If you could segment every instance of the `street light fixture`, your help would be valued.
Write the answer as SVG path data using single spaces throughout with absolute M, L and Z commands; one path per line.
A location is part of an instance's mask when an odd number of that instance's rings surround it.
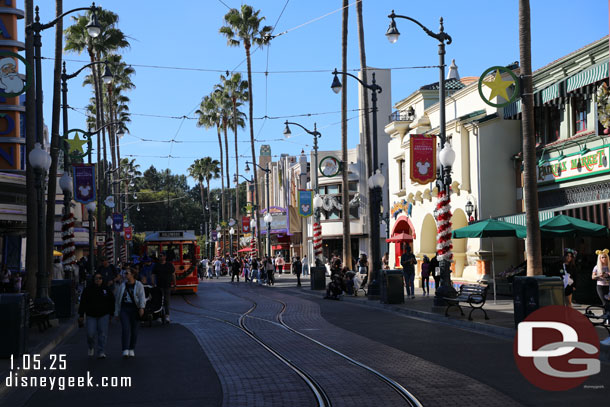
M 440 128 L 439 132 L 440 148 L 437 164 L 437 186 L 439 192 L 438 197 L 442 206 L 447 209 L 443 215 L 444 219 L 436 221 L 447 222 L 448 227 L 437 235 L 438 256 L 441 273 L 441 281 L 440 286 L 436 291 L 434 305 L 447 305 L 443 298 L 453 296 L 457 294 L 451 282 L 450 269 L 450 264 L 453 258 L 451 250 L 451 214 L 449 209 L 451 177 L 451 167 L 455 159 L 455 154 L 450 145 L 445 149 L 447 139 L 446 132 L 445 112 L 446 108 L 445 97 L 445 46 L 451 44 L 452 40 L 451 36 L 444 32 L 443 17 L 440 18 L 440 29 L 438 33 L 433 32 L 411 17 L 395 14 L 393 10 L 388 16 L 391 20 L 386 36 L 391 43 L 395 43 L 398 39 L 400 34 L 396 26 L 395 18 L 401 18 L 411 21 L 421 27 L 428 36 L 438 40 L 439 68 L 439 112 Z
M 229 231 L 230 237 L 230 255 L 232 258 L 233 254 L 233 235 L 235 234 L 235 230 L 232 226 Z
M 377 116 L 378 109 L 377 104 L 378 99 L 377 94 L 382 92 L 382 88 L 376 84 L 375 72 L 372 72 L 372 77 L 371 84 L 366 83 L 356 76 L 346 72 L 340 72 L 335 69 L 332 73 L 334 77 L 331 88 L 336 94 L 341 91 L 342 85 L 338 77 L 339 74 L 346 75 L 355 79 L 364 87 L 372 91 L 371 99 L 372 103 L 373 123 L 372 121 L 373 131 L 372 149 L 373 159 L 373 175 L 370 177 L 369 186 L 370 190 L 369 197 L 370 204 L 368 208 L 369 212 L 369 222 L 371 246 L 372 276 L 372 280 L 369 284 L 369 289 L 367 294 L 370 300 L 379 298 L 380 293 L 379 282 L 380 278 L 379 273 L 381 268 L 379 219 L 382 193 L 381 189 L 386 182 L 379 170 L 378 161 L 378 149 Z M 344 216 L 349 216 L 349 211 L 347 205 L 344 211 Z

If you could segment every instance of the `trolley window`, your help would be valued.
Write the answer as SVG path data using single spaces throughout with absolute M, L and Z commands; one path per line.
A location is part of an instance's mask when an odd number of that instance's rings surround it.
M 169 262 L 179 262 L 181 257 L 180 249 L 180 245 L 178 244 L 163 244 L 161 250 L 166 253 L 167 257 L 166 260 Z
M 190 243 L 186 244 L 182 244 L 182 256 L 183 262 L 188 263 L 190 263 L 194 261 L 195 255 L 195 249 L 194 244 Z

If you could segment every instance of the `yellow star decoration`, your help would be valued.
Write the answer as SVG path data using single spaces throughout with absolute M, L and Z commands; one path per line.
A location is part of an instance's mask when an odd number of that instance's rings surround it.
M 515 82 L 513 81 L 503 81 L 499 70 L 496 70 L 496 74 L 493 81 L 484 81 L 483 84 L 491 89 L 491 93 L 488 99 L 490 101 L 494 99 L 494 97 L 501 96 L 506 100 L 509 100 L 506 89 Z
M 78 133 L 77 132 L 74 139 L 67 139 L 66 141 L 69 145 L 70 146 L 69 153 L 74 151 L 78 152 L 83 153 L 83 149 L 82 146 L 88 142 L 86 139 L 81 140 Z

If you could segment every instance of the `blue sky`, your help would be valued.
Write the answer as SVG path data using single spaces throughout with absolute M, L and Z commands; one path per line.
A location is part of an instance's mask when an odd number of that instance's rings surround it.
M 216 131 L 196 127 L 196 121 L 152 116 L 193 117 L 202 97 L 211 92 L 221 73 L 204 70 L 246 71 L 244 48 L 230 48 L 218 32 L 228 8 L 218 0 L 174 0 L 170 1 L 118 0 L 103 0 L 96 3 L 120 15 L 119 27 L 130 37 L 131 47 L 123 52 L 123 59 L 135 68 L 135 90 L 129 93 L 132 116 L 131 133 L 121 140 L 121 154 L 132 156 L 144 170 L 152 164 L 159 169 L 170 168 L 175 173 L 183 173 L 195 159 L 206 156 L 219 157 Z M 312 129 L 315 120 L 323 135 L 319 147 L 324 150 L 340 149 L 340 97 L 331 92 L 332 70 L 341 65 L 341 11 L 328 15 L 342 6 L 341 0 L 251 0 L 248 4 L 260 9 L 267 25 L 276 25 L 274 33 L 289 32 L 274 39 L 269 47 L 255 52 L 252 59 L 254 92 L 254 117 L 326 113 L 312 117 L 290 118 Z M 395 0 L 364 0 L 364 19 L 367 60 L 369 66 L 387 69 L 438 64 L 437 41 L 429 37 L 416 25 L 405 20 L 397 20 L 401 36 L 397 44 L 389 44 L 384 35 L 389 23 L 387 16 L 391 10 L 415 18 L 436 33 L 440 15 L 444 18 L 446 32 L 452 36 L 454 42 L 447 47 L 446 63 L 455 58 L 461 76 L 478 76 L 489 66 L 506 65 L 519 60 L 518 35 L 518 0 L 494 2 L 475 0 L 461 2 L 437 0 L 422 2 L 403 2 Z M 538 68 L 608 34 L 608 3 L 604 1 L 587 1 L 577 4 L 568 0 L 532 1 L 532 49 L 533 69 Z M 257 155 L 260 144 L 270 144 L 274 155 L 282 153 L 296 154 L 311 149 L 312 138 L 293 129 L 293 137 L 283 141 L 283 119 L 256 119 L 254 125 Z M 438 81 L 438 69 L 392 69 L 392 102 L 400 100 L 422 85 Z M 355 5 L 349 8 L 349 35 L 348 68 L 359 69 L 359 60 Z M 69 81 L 69 105 L 79 108 L 86 105 L 91 93 L 80 78 Z M 53 61 L 44 60 L 45 120 L 50 123 Z M 64 54 L 69 74 L 88 62 L 88 55 Z M 350 148 L 358 142 L 357 112 L 350 112 L 348 127 Z M 43 56 L 53 57 L 54 28 L 43 32 Z M 41 8 L 41 21 L 47 22 L 54 18 L 54 1 L 37 1 Z M 249 156 L 249 131 L 248 126 L 239 133 L 239 155 Z M 348 83 L 348 109 L 358 109 L 356 81 Z M 70 128 L 85 127 L 85 116 L 77 112 L 70 112 Z M 64 10 L 90 5 L 86 0 L 64 0 Z M 230 7 L 240 7 L 242 1 L 222 0 Z M 156 68 L 150 66 L 198 69 L 196 70 Z M 159 141 L 145 143 L 141 138 Z M 231 157 L 231 175 L 235 164 Z M 229 156 L 234 156 L 232 142 Z M 247 158 L 240 158 L 240 168 Z M 159 158 L 171 154 L 173 158 Z

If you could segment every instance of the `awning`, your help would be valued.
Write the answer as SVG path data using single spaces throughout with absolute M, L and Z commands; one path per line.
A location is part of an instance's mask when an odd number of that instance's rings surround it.
M 411 241 L 413 240 L 413 236 L 403 232 L 394 235 L 388 239 L 386 239 L 386 242 L 391 243 L 398 243 L 407 241 Z
M 282 250 L 290 246 L 290 244 L 288 243 L 279 243 L 281 244 L 274 245 L 272 246 L 272 250 Z
M 252 248 L 248 246 L 249 247 L 246 247 L 237 251 L 239 252 L 237 253 L 248 252 L 252 251 Z
M 520 99 L 513 102 L 507 106 L 503 108 L 503 110 L 504 116 L 503 114 L 504 119 L 508 119 L 513 117 L 520 113 L 521 113 L 521 101 Z
M 608 77 L 608 61 L 604 61 L 586 69 L 568 78 L 566 82 L 567 86 L 566 91 L 570 92 L 587 85 L 592 84 L 601 80 Z
M 520 213 L 519 214 L 497 217 L 495 219 L 509 223 L 520 225 L 522 226 L 526 226 L 526 213 Z M 542 221 L 549 219 L 553 217 L 557 211 L 557 209 L 550 209 L 548 210 L 543 210 L 539 211 L 539 220 Z

